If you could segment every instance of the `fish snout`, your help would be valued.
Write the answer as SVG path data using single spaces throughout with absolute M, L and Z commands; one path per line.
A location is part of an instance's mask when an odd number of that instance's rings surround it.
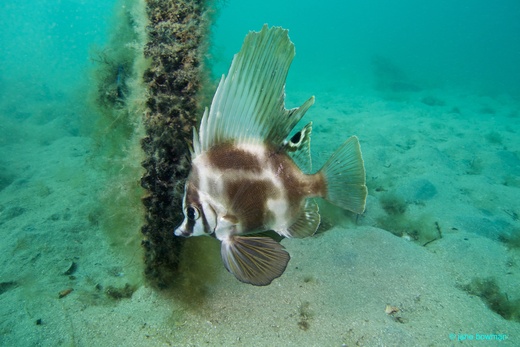
M 188 237 L 192 235 L 192 233 L 181 227 L 175 229 L 174 234 L 176 236 Z

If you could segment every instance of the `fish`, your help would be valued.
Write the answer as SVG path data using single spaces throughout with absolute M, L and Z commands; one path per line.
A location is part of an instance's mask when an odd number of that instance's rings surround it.
M 294 128 L 314 102 L 313 95 L 298 108 L 285 109 L 285 85 L 289 68 L 295 55 L 295 48 L 286 29 L 264 25 L 259 32 L 252 31 L 247 34 L 240 50 L 233 58 L 228 74 L 221 78 L 209 108 L 205 109 L 198 130 L 193 128 L 193 141 L 190 148 L 191 170 L 186 181 L 182 205 L 184 218 L 173 234 L 184 237 L 208 235 L 221 241 L 221 257 L 226 269 L 242 282 L 258 286 L 268 285 L 283 274 L 291 257 L 280 243 L 265 233 L 274 232 L 282 238 L 302 238 L 314 235 L 320 224 L 320 215 L 315 198 L 322 198 L 339 207 L 360 214 L 364 213 L 367 191 L 364 164 L 358 138 L 352 135 L 335 151 L 319 171 L 312 173 L 310 150 L 311 122 L 291 135 Z

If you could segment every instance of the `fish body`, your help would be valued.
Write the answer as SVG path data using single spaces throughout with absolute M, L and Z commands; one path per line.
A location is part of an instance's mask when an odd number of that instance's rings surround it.
M 198 131 L 194 128 L 191 168 L 185 187 L 183 202 L 184 222 L 174 231 L 177 236 L 192 236 L 211 235 L 221 241 L 221 254 L 225 267 L 240 281 L 257 285 L 267 285 L 284 272 L 290 257 L 281 245 L 270 237 L 254 235 L 266 231 L 273 231 L 284 237 L 305 237 L 313 235 L 319 226 L 320 218 L 315 198 L 323 198 L 345 209 L 363 214 L 366 197 L 365 172 L 358 139 L 352 136 L 334 153 L 321 170 L 311 175 L 310 144 L 312 122 L 290 137 L 291 131 L 314 102 L 313 96 L 300 107 L 288 110 L 284 108 L 285 82 L 294 54 L 294 46 L 289 39 L 287 30 L 277 27 L 269 28 L 265 25 L 260 32 L 252 32 L 247 35 L 241 50 L 234 58 L 227 76 L 221 79 L 210 108 L 205 111 Z

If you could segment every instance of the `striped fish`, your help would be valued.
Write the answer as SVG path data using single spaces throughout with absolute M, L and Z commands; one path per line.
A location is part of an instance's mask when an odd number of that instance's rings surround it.
M 296 51 L 287 31 L 279 27 L 268 28 L 265 24 L 260 32 L 249 32 L 240 51 L 234 58 L 227 76 L 222 77 L 209 109 L 206 108 L 198 131 L 194 129 L 191 157 L 191 171 L 186 183 L 183 201 L 184 222 L 174 231 L 177 236 L 191 236 L 210 235 L 221 241 L 221 256 L 226 269 L 242 282 L 260 286 L 269 284 L 284 272 L 290 257 L 282 245 L 261 232 L 274 231 L 285 238 L 313 236 L 319 225 L 321 219 L 314 198 L 323 198 L 342 208 L 360 214 L 364 211 L 367 192 L 364 166 L 358 140 L 354 135 L 342 144 L 318 172 L 311 174 L 310 146 L 311 122 L 293 135 L 289 136 L 295 126 L 314 102 L 314 96 L 297 108 L 287 110 L 284 105 L 286 76 Z

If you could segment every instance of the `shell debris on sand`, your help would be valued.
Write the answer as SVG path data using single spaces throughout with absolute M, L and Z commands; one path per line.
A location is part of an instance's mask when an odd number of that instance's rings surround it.
M 74 289 L 72 288 L 67 288 L 67 289 L 60 291 L 58 296 L 60 300 L 61 299 L 65 297 L 71 293 Z
M 398 312 L 400 311 L 398 307 L 393 306 L 389 305 L 386 305 L 385 312 L 388 315 L 393 315 Z

